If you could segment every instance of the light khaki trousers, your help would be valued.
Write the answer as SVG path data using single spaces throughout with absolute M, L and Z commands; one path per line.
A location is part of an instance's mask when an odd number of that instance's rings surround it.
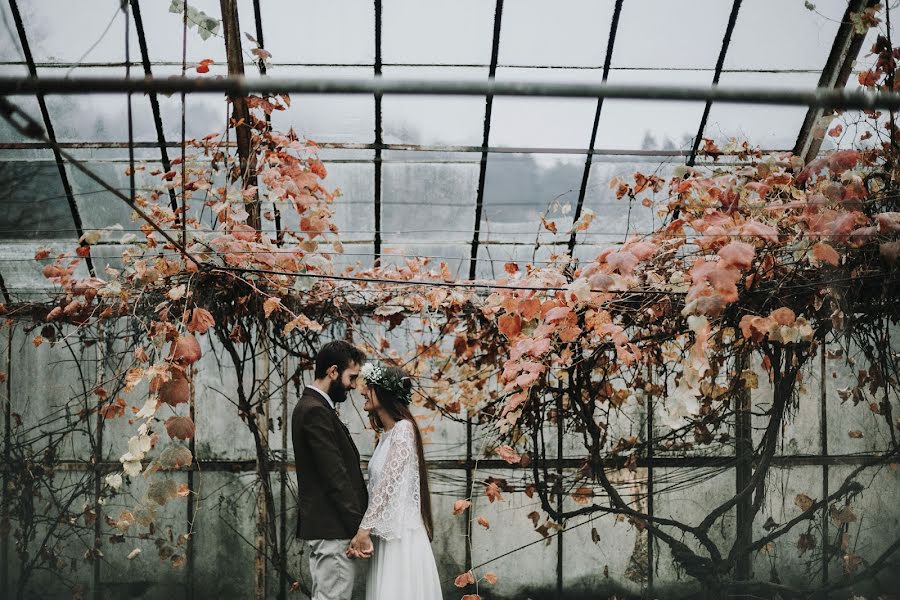
M 307 540 L 309 551 L 309 564 L 312 581 L 312 593 L 311 600 L 351 600 L 353 594 L 354 582 L 356 574 L 356 561 L 347 557 L 345 553 L 350 543 L 349 539 L 344 540 Z

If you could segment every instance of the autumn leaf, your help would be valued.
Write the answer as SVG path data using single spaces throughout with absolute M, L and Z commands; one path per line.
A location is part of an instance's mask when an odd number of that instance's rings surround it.
M 540 514 L 536 511 L 531 511 L 527 516 L 532 522 L 534 527 L 537 527 L 539 522 L 540 522 Z
M 828 135 L 832 137 L 839 137 L 843 132 L 843 125 L 839 123 L 832 128 L 828 131 Z
M 44 340 L 43 336 L 39 335 L 32 339 L 32 342 L 34 346 L 34 347 L 38 347 L 42 345 L 44 341 Z
M 173 416 L 166 420 L 165 425 L 167 432 L 172 439 L 178 439 L 185 440 L 193 438 L 195 434 L 195 426 L 193 420 L 188 416 Z
M 587 505 L 594 496 L 594 492 L 592 488 L 584 486 L 580 486 L 572 495 L 573 500 L 578 504 L 583 505 Z
M 503 314 L 498 320 L 498 330 L 509 339 L 514 339 L 520 332 L 522 323 L 521 319 L 518 315 L 510 314 Z
M 503 445 L 496 449 L 496 453 L 505 461 L 510 464 L 518 464 L 521 460 L 521 456 L 517 453 L 508 445 Z
M 805 494 L 800 493 L 795 498 L 795 504 L 799 507 L 801 511 L 805 512 L 809 510 L 813 505 L 815 501 Z
M 814 245 L 811 250 L 812 255 L 818 263 L 826 263 L 835 267 L 839 265 L 840 255 L 835 251 L 833 247 L 823 242 L 819 242 Z
M 461 600 L 483 600 L 481 596 L 476 594 L 469 594 L 462 596 Z
M 475 578 L 473 572 L 470 570 L 466 572 L 457 576 L 454 581 L 454 585 L 459 588 L 463 588 L 471 584 L 475 584 Z
M 191 317 L 186 326 L 188 333 L 198 333 L 202 334 L 215 325 L 215 321 L 212 315 L 208 310 L 201 308 L 194 308 L 191 312 Z
M 171 288 L 166 294 L 166 297 L 173 301 L 176 301 L 181 299 L 185 296 L 186 292 L 186 286 L 183 284 Z
M 455 501 L 452 509 L 452 513 L 454 516 L 458 516 L 471 506 L 471 502 L 467 500 L 459 500 Z
M 496 585 L 498 578 L 496 574 L 492 572 L 484 573 L 483 580 L 492 585 Z
M 858 430 L 853 430 L 848 432 L 849 437 L 855 439 L 862 439 L 864 436 L 863 432 Z
M 490 525 L 489 520 L 484 517 L 478 517 L 477 522 L 478 524 L 486 529 L 490 529 Z
M 816 543 L 816 539 L 814 535 L 810 533 L 804 533 L 799 536 L 797 547 L 800 551 L 801 558 L 805 553 L 807 551 L 815 549 Z
M 504 264 L 504 269 L 508 274 L 513 275 L 519 272 L 519 268 L 517 264 L 512 262 L 508 262 Z
M 496 483 L 490 481 L 485 487 L 485 493 L 491 503 L 495 501 L 503 501 L 500 489 Z
M 596 544 L 600 543 L 601 538 L 596 528 L 592 528 L 591 533 L 591 537 L 592 541 Z
M 286 335 L 298 328 L 307 329 L 311 331 L 318 332 L 322 330 L 322 326 L 317 322 L 310 319 L 302 313 L 290 321 L 284 326 L 283 333 Z
M 270 297 L 265 301 L 263 305 L 264 313 L 266 318 L 270 317 L 272 313 L 281 309 L 282 305 L 280 298 L 275 297 Z

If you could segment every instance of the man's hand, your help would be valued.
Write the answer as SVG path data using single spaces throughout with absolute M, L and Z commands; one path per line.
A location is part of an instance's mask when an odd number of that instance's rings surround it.
M 353 538 L 345 554 L 351 558 L 356 558 L 367 559 L 371 557 L 374 551 L 374 547 L 368 530 L 360 528 Z

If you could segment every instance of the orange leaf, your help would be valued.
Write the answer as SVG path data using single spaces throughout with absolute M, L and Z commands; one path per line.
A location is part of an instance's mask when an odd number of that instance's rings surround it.
M 478 517 L 477 522 L 480 525 L 486 529 L 490 529 L 490 524 L 488 520 L 484 517 Z
M 493 572 L 489 572 L 484 575 L 483 578 L 486 582 L 492 585 L 494 585 L 497 583 L 498 579 L 497 575 Z
M 465 510 L 471 506 L 471 502 L 467 500 L 456 500 L 453 505 L 452 514 L 455 516 L 462 514 Z
M 575 502 L 579 504 L 584 505 L 588 504 L 590 500 L 594 495 L 593 489 L 585 486 L 580 486 L 572 495 L 572 497 Z
M 836 267 L 839 266 L 840 256 L 836 250 L 831 246 L 823 242 L 818 242 L 812 248 L 812 255 L 819 263 L 826 263 Z
M 496 453 L 505 461 L 510 464 L 518 464 L 521 460 L 521 456 L 517 453 L 508 445 L 503 445 L 496 449 Z
M 165 426 L 170 438 L 186 440 L 194 437 L 195 433 L 195 424 L 189 416 L 173 416 L 166 420 Z
M 521 332 L 521 328 L 522 322 L 520 316 L 513 314 L 503 314 L 498 320 L 498 330 L 508 338 L 513 339 Z
M 460 599 L 463 600 L 482 600 L 482 596 L 475 594 L 467 594 L 469 595 L 465 595 Z
M 499 488 L 496 483 L 492 482 L 485 486 L 485 493 L 491 503 L 495 501 L 503 501 L 502 496 Z
M 281 302 L 280 298 L 274 297 L 270 297 L 265 301 L 263 306 L 264 310 L 264 313 L 267 318 L 275 311 L 280 310 L 281 306 Z
M 470 570 L 465 573 L 461 574 L 456 577 L 454 581 L 454 585 L 459 588 L 463 588 L 470 584 L 474 584 L 475 580 L 473 572 Z
M 512 262 L 507 262 L 504 266 L 505 271 L 509 274 L 513 275 L 519 272 L 519 268 L 517 264 Z
M 211 313 L 205 309 L 201 308 L 194 308 L 191 312 L 191 318 L 187 325 L 187 331 L 191 333 L 204 333 L 211 327 L 215 325 L 215 321 Z

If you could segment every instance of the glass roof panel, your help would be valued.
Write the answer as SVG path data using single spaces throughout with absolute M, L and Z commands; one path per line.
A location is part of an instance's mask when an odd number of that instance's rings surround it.
M 46 96 L 47 106 L 58 142 L 128 141 L 127 96 L 124 94 L 85 94 L 72 96 L 54 95 Z M 155 126 L 148 97 L 142 94 L 134 94 L 131 99 L 132 109 L 133 132 L 135 140 L 156 140 Z M 80 68 L 73 71 L 73 76 L 89 76 L 115 78 L 124 78 L 125 69 L 120 67 L 114 68 Z M 38 70 L 38 76 L 57 74 L 43 68 Z
M 485 98 L 477 96 L 433 96 L 385 95 L 382 100 L 383 139 L 386 144 L 468 145 L 480 146 L 482 142 L 485 106 Z M 400 67 L 384 67 L 384 76 L 408 79 L 487 79 L 489 69 Z
M 813 3 L 796 1 L 786 2 L 782 0 L 755 0 L 751 2 L 744 2 L 741 6 L 724 65 L 726 69 L 762 68 L 767 69 L 809 69 L 820 71 L 824 66 L 832 46 L 835 35 L 847 6 L 847 0 L 818 0 Z M 814 5 L 814 10 L 807 9 L 805 5 Z
M 443 0 L 384 0 L 382 19 L 382 58 L 385 63 L 452 64 L 486 65 L 490 63 L 495 3 L 483 0 L 456 0 L 450 3 Z
M 792 149 L 807 111 L 807 107 L 713 103 L 703 136 L 722 142 L 735 137 L 740 141 L 746 140 L 765 149 Z M 770 73 L 723 73 L 720 82 L 722 86 L 752 87 L 815 89 L 820 75 L 809 73 L 776 74 Z
M 18 4 L 33 58 L 37 62 L 96 63 L 123 62 L 125 55 L 125 15 L 120 7 L 120 3 L 107 0 L 79 0 L 76 11 L 74 3 L 63 0 L 47 0 L 36 2 L 19 0 Z M 132 55 L 139 57 L 136 28 L 131 18 L 129 35 L 132 45 Z M 168 6 L 168 2 L 143 3 L 156 4 Z M 15 27 L 10 19 L 10 28 Z
M 136 222 L 131 219 L 132 209 L 120 198 L 108 191 L 80 170 L 67 163 L 66 167 L 70 184 L 79 210 L 84 230 L 109 228 L 117 225 L 122 227 L 122 231 L 114 232 L 108 241 L 118 241 L 122 236 L 140 229 L 141 222 Z M 71 152 L 92 172 L 114 187 L 126 196 L 130 196 L 130 183 L 127 171 L 129 164 L 127 158 L 107 159 L 98 160 L 90 158 L 90 152 L 80 151 Z M 138 194 L 159 185 L 160 178 L 149 175 L 150 171 L 163 171 L 158 159 L 160 153 L 156 150 L 156 161 L 136 160 L 135 185 Z M 118 153 L 127 153 L 127 150 L 119 150 Z
M 278 65 L 299 64 L 373 64 L 375 48 L 374 35 L 374 3 L 370 0 L 343 0 L 339 2 L 299 2 L 295 0 L 266 0 L 260 4 L 265 46 L 272 54 L 273 74 L 285 75 L 278 71 Z M 245 1 L 239 5 L 248 10 L 240 14 L 241 30 L 255 36 L 255 25 L 250 18 L 252 11 L 248 6 L 251 2 Z M 244 37 L 244 47 L 247 52 L 252 47 Z
M 621 100 L 609 99 L 603 101 L 595 148 L 620 149 L 644 149 L 689 150 L 700 123 L 705 102 L 674 102 L 639 100 Z M 624 84 L 695 85 L 699 86 L 710 85 L 713 74 L 709 71 L 625 71 L 613 70 L 610 75 L 609 83 Z
M 292 126 L 299 135 L 322 142 L 374 143 L 374 96 L 364 95 L 292 95 L 291 105 L 286 111 L 274 111 L 272 115 L 272 124 L 275 129 L 286 132 Z M 372 70 L 364 68 L 354 68 L 284 67 L 278 69 L 278 76 L 283 77 L 328 77 L 332 78 L 353 77 L 371 77 Z
M 657 70 L 672 68 L 685 69 L 714 69 L 730 13 L 732 3 L 722 0 L 694 0 L 690 3 L 653 0 L 629 0 L 623 3 L 611 63 L 613 67 L 628 67 L 649 68 Z
M 499 64 L 509 66 L 601 66 L 604 61 L 614 2 L 610 0 L 558 0 L 551 5 L 539 0 L 518 0 L 505 3 L 502 18 L 499 52 Z
M 204 27 L 205 41 L 199 32 L 202 24 L 189 23 L 186 39 L 183 35 L 183 14 L 170 12 L 171 1 L 165 0 L 143 0 L 140 4 L 142 20 L 147 41 L 149 58 L 153 62 L 173 62 L 180 65 L 182 61 L 183 44 L 186 44 L 186 58 L 189 65 L 195 65 L 201 60 L 209 58 L 220 64 L 226 64 L 226 57 L 221 25 L 214 27 Z M 187 5 L 217 20 L 221 20 L 221 8 L 218 0 L 190 0 Z M 246 22 L 239 17 L 241 32 L 256 32 L 252 19 Z M 135 37 L 131 54 L 140 57 Z M 254 58 L 247 52 L 248 61 Z
M 0 36 L 0 61 L 24 61 L 24 57 L 18 37 L 16 33 L 14 22 L 8 4 L 8 3 L 0 3 L 0 23 L 2 23 L 4 35 Z
M 541 215 L 546 214 L 546 218 L 556 224 L 560 240 L 568 241 L 567 231 L 571 228 L 572 216 L 577 200 L 584 167 L 584 156 L 523 154 L 509 155 L 491 154 L 487 166 L 483 212 L 481 224 L 481 238 L 486 243 L 492 241 L 534 243 L 540 233 L 542 243 L 555 238 L 540 225 Z
M 498 96 L 493 99 L 492 117 L 489 146 L 568 148 L 587 149 L 589 142 L 597 100 L 589 99 L 546 98 Z M 567 69 L 552 70 L 500 68 L 497 72 L 497 80 L 581 82 L 600 82 L 601 74 L 596 71 L 582 71 Z
M 438 244 L 450 242 L 466 242 L 472 239 L 479 170 L 478 164 L 439 164 L 417 163 L 410 164 L 388 163 L 383 166 L 382 193 L 382 229 L 385 243 L 407 243 L 411 241 L 426 241 Z
M 77 238 L 71 213 L 56 163 L 50 151 L 41 151 L 43 157 L 29 160 L 0 160 L 0 239 L 44 239 Z

